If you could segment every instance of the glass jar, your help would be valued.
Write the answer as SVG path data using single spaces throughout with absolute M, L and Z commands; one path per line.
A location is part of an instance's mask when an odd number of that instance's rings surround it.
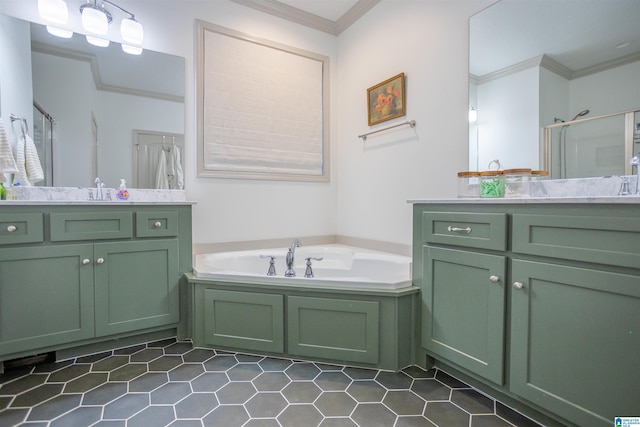
M 459 198 L 476 198 L 480 197 L 480 172 L 467 171 L 465 172 L 457 172 L 458 179 L 457 194 Z
M 490 170 L 492 171 L 486 171 L 480 172 L 480 197 L 487 198 L 493 198 L 504 197 L 505 191 L 505 181 L 503 171 Z
M 529 197 L 529 185 L 531 177 L 531 169 L 527 168 L 521 168 L 517 169 L 510 169 L 504 170 L 505 186 L 505 197 Z
M 531 180 L 532 182 L 541 181 L 548 179 L 549 179 L 549 172 L 545 170 L 532 170 L 531 173 Z

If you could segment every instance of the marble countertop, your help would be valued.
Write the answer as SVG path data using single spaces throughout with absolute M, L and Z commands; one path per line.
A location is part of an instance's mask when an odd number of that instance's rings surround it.
M 192 205 L 197 202 L 186 200 L 185 190 L 129 189 L 129 200 L 117 200 L 115 189 L 103 188 L 103 194 L 106 200 L 95 200 L 95 188 L 71 187 L 12 187 L 11 194 L 16 196 L 15 200 L 0 201 L 0 205 L 81 205 Z M 89 198 L 90 191 L 93 201 Z
M 412 199 L 408 200 L 408 203 L 447 203 L 470 204 L 640 204 L 640 195 L 636 194 L 636 187 L 638 183 L 638 176 L 612 176 L 608 177 L 568 179 L 530 182 L 529 197 L 479 198 Z M 623 180 L 627 181 L 629 189 L 632 194 L 623 196 L 619 195 Z

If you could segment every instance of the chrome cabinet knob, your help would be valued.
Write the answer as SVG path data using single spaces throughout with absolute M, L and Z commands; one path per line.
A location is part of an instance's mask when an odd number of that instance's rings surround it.
M 7 228 L 7 231 L 11 233 L 12 232 L 16 231 L 17 229 L 17 227 L 13 225 L 9 225 Z
M 523 284 L 522 282 L 517 282 L 517 281 L 512 284 L 512 285 L 514 289 L 518 290 L 522 289 L 524 285 Z
M 489 278 L 490 281 L 494 283 L 498 283 L 500 279 L 499 280 L 499 276 L 495 275 L 491 275 Z
M 96 261 L 97 264 L 103 264 L 105 262 L 104 258 L 98 258 Z
M 156 221 L 154 224 L 154 227 L 157 228 L 161 228 L 162 224 L 160 221 Z
M 86 258 L 82 260 L 82 264 L 85 265 L 89 264 L 91 262 L 90 259 L 86 259 Z

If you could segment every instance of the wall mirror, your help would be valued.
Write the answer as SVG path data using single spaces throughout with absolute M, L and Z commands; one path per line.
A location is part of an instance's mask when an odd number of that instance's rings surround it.
M 469 123 L 469 170 L 486 170 L 491 161 L 498 159 L 503 168 L 549 169 L 553 178 L 567 178 L 630 173 L 628 159 L 640 150 L 640 137 L 634 142 L 633 133 L 640 120 L 640 85 L 636 82 L 640 71 L 640 27 L 637 22 L 640 11 L 640 3 L 636 0 L 550 0 L 538 1 L 500 0 L 470 18 L 469 107 L 478 117 Z M 553 142 L 545 149 L 544 134 L 550 134 Z
M 107 187 L 117 187 L 122 177 L 130 187 L 157 188 L 153 170 L 140 171 L 142 167 L 154 169 L 159 166 L 158 149 L 168 151 L 174 145 L 184 148 L 184 120 L 185 58 L 146 50 L 139 56 L 124 53 L 119 44 L 113 42 L 105 49 L 86 43 L 84 35 L 76 34 L 69 40 L 50 35 L 42 25 L 0 15 L 3 37 L 12 38 L 0 44 L 0 55 L 4 61 L 0 96 L 5 127 L 13 134 L 20 129 L 18 125 L 10 125 L 7 119 L 10 114 L 26 118 L 33 138 L 38 140 L 52 122 L 52 147 L 42 147 L 41 159 L 50 175 L 45 186 L 94 186 L 94 180 L 98 175 Z M 179 161 L 184 165 L 184 155 L 182 151 Z

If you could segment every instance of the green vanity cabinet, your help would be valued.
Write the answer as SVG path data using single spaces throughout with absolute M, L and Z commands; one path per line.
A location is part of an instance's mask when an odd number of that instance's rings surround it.
M 537 203 L 531 199 L 519 201 L 446 202 L 418 203 L 414 205 L 414 253 L 413 282 L 422 289 L 422 346 L 435 363 L 476 382 L 478 387 L 497 392 L 516 408 L 551 425 L 610 427 L 615 416 L 635 416 L 638 412 L 638 385 L 640 381 L 640 283 L 640 203 Z
M 12 203 L 0 206 L 0 370 L 4 360 L 59 350 L 70 351 L 76 347 L 97 345 L 108 340 L 121 340 L 166 331 L 174 336 L 181 324 L 180 307 L 180 281 L 183 274 L 191 270 L 191 205 L 186 205 L 85 204 L 53 205 Z
M 382 369 L 397 370 L 414 363 L 413 345 L 416 297 L 418 289 L 412 286 L 396 290 L 382 290 L 326 288 L 322 289 L 312 285 L 287 285 L 286 281 L 270 283 L 227 283 L 216 280 L 200 278 L 188 273 L 193 311 L 193 345 L 236 351 L 256 352 L 277 356 L 315 360 Z
M 0 356 L 94 337 L 94 288 L 93 263 L 82 262 L 93 258 L 93 244 L 74 244 L 61 247 L 22 247 L 0 248 Z

